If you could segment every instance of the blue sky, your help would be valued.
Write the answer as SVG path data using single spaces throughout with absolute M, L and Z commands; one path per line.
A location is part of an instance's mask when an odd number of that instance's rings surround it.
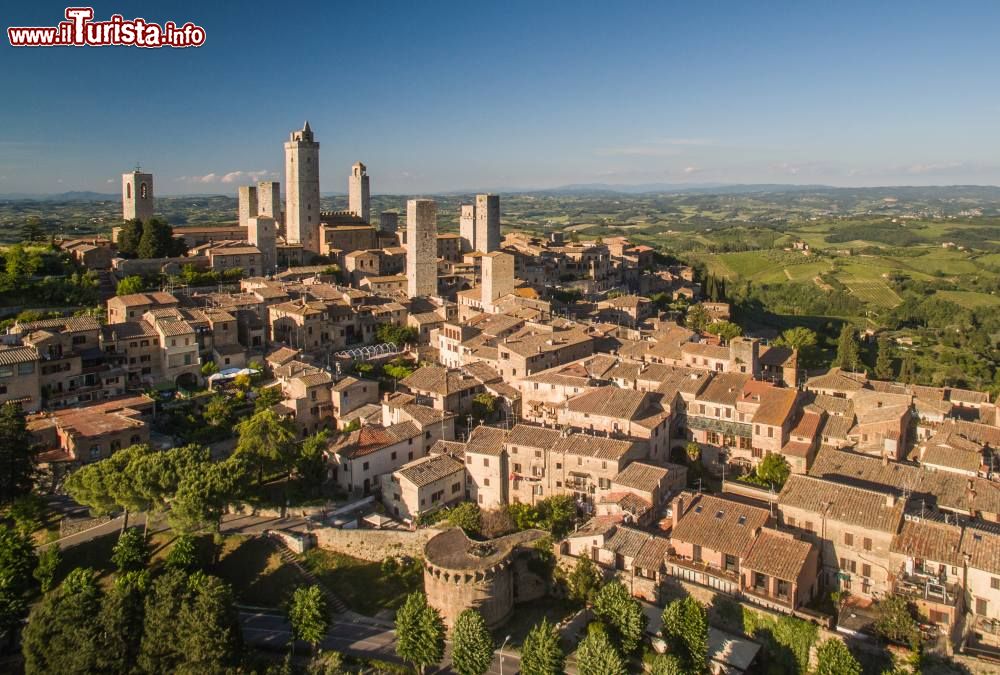
M 322 190 L 343 192 L 351 163 L 360 159 L 368 165 L 374 192 L 411 194 L 482 188 L 539 188 L 574 183 L 638 183 L 773 182 L 845 185 L 1000 183 L 1000 43 L 998 2 L 573 2 L 213 2 L 118 2 L 94 4 L 98 20 L 116 13 L 156 21 L 192 21 L 207 28 L 207 42 L 202 48 L 145 50 L 123 47 L 26 49 L 0 48 L 0 192 L 118 191 L 120 173 L 138 162 L 156 174 L 157 193 L 235 193 L 237 184 L 270 174 L 282 181 L 283 142 L 307 117 L 321 143 Z M 8 2 L 2 13 L 4 27 L 56 25 L 65 4 Z

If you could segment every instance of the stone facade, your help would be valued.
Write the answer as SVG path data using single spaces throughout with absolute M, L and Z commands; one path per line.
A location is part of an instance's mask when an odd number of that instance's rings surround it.
M 240 227 L 247 227 L 250 218 L 258 216 L 258 206 L 257 187 L 252 185 L 245 185 L 238 188 L 238 215 Z
M 148 173 L 141 173 L 137 168 L 134 172 L 122 174 L 122 192 L 123 220 L 138 220 L 145 221 L 152 218 L 154 210 L 153 183 L 153 175 Z
M 409 298 L 437 295 L 437 263 L 436 259 L 437 237 L 437 211 L 435 201 L 426 199 L 408 200 L 407 207 L 407 274 L 408 286 L 407 290 Z
M 320 253 L 320 200 L 319 177 L 319 152 L 320 144 L 314 140 L 313 133 L 307 121 L 301 131 L 292 131 L 289 141 L 285 143 L 286 193 L 286 213 L 285 224 L 287 242 L 293 244 L 301 244 L 305 250 L 314 253 Z
M 274 218 L 259 216 L 249 218 L 247 223 L 248 241 L 260 251 L 261 259 L 260 272 L 264 274 L 271 273 L 277 265 L 277 232 L 276 223 Z
M 500 249 L 500 203 L 498 195 L 490 194 L 478 194 L 476 198 L 475 215 L 476 249 L 485 254 Z
M 474 542 L 468 539 L 461 529 L 453 528 L 430 539 L 424 549 L 424 588 L 429 604 L 440 612 L 446 625 L 452 627 L 459 614 L 469 608 L 477 608 L 491 629 L 501 625 L 513 614 L 514 604 L 542 597 L 547 590 L 545 582 L 532 569 L 531 558 L 537 555 L 531 545 L 547 536 L 541 530 L 528 530 L 485 542 Z
M 256 191 L 257 201 L 257 215 L 260 217 L 271 218 L 279 225 L 282 221 L 282 213 L 280 191 L 280 183 L 277 181 L 262 181 L 258 183 Z
M 349 179 L 349 211 L 354 215 L 359 217 L 366 223 L 370 222 L 370 190 L 369 177 L 366 172 L 366 168 L 363 163 L 359 162 L 352 165 L 352 172 Z
M 482 279 L 481 288 L 481 296 L 484 308 L 488 313 L 494 309 L 493 303 L 498 299 L 513 292 L 514 286 L 514 258 L 509 254 L 497 251 L 483 256 L 481 260 Z

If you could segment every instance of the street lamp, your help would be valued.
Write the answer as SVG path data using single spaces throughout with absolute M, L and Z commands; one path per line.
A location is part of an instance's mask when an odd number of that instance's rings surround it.
M 511 638 L 511 636 L 507 635 L 499 651 L 500 667 L 500 674 L 498 675 L 503 675 L 503 649 Z

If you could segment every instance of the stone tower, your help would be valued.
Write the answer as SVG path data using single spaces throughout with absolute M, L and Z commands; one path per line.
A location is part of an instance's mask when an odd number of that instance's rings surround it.
M 730 359 L 733 363 L 732 370 L 734 372 L 747 373 L 757 377 L 761 371 L 759 356 L 760 352 L 760 345 L 757 339 L 738 337 L 732 339 L 729 344 Z
M 239 225 L 242 227 L 247 227 L 249 219 L 258 216 L 258 201 L 257 186 L 239 186 L 238 191 L 238 207 Z
M 144 222 L 152 218 L 154 211 L 153 182 L 153 175 L 148 173 L 142 173 L 138 167 L 132 172 L 122 174 L 122 194 L 123 220 L 139 220 Z
M 257 210 L 259 216 L 273 219 L 276 225 L 280 225 L 282 221 L 282 214 L 280 192 L 280 183 L 277 181 L 262 181 L 258 183 L 256 190 L 257 196 Z
M 482 256 L 481 263 L 481 301 L 486 312 L 494 312 L 494 302 L 498 299 L 513 292 L 514 286 L 514 256 L 500 251 L 495 251 Z
M 398 222 L 399 214 L 393 211 L 384 211 L 379 214 L 379 230 L 386 232 L 396 232 L 398 229 Z
M 408 290 L 408 298 L 437 295 L 437 211 L 435 201 L 427 199 L 416 199 L 407 201 L 407 242 L 406 263 Z
M 475 248 L 483 253 L 488 253 L 500 249 L 500 204 L 498 195 L 490 194 L 480 194 L 476 196 L 475 213 Z
M 464 254 L 476 250 L 476 225 L 475 218 L 476 208 L 474 204 L 462 204 L 460 214 L 460 231 L 461 249 Z
M 277 259 L 276 239 L 277 235 L 276 224 L 273 218 L 261 216 L 248 217 L 247 229 L 248 241 L 261 251 L 263 267 L 262 274 L 270 274 L 275 270 Z
M 286 184 L 285 228 L 287 241 L 292 244 L 301 244 L 304 250 L 320 254 L 320 199 L 319 176 L 319 152 L 320 144 L 314 140 L 313 133 L 307 120 L 302 130 L 291 132 L 290 140 L 284 144 L 285 152 Z
M 352 167 L 352 171 L 349 180 L 349 211 L 362 219 L 365 223 L 370 223 L 370 192 L 369 177 L 366 172 L 366 168 L 363 163 L 357 162 Z

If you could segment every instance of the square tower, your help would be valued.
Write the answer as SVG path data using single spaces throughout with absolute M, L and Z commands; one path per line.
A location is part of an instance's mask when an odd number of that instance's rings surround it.
M 482 256 L 481 263 L 481 300 L 485 311 L 490 312 L 494 311 L 493 305 L 496 300 L 513 292 L 514 286 L 514 256 L 503 252 L 495 251 Z
M 282 215 L 280 191 L 280 182 L 276 181 L 260 181 L 257 186 L 257 212 L 259 216 L 273 219 L 278 226 L 282 221 Z
M 292 132 L 289 141 L 285 143 L 286 193 L 285 225 L 286 239 L 290 244 L 301 244 L 304 250 L 316 254 L 320 254 L 320 199 L 319 176 L 319 152 L 320 144 L 314 140 L 313 133 L 307 120 L 302 130 Z
M 494 194 L 476 194 L 475 215 L 475 248 L 483 253 L 488 253 L 500 249 L 500 205 L 499 196 Z
M 460 231 L 461 249 L 462 253 L 466 253 L 477 250 L 476 245 L 476 206 L 473 204 L 464 204 L 460 206 Z
M 123 220 L 139 220 L 144 222 L 152 218 L 154 211 L 153 184 L 153 174 L 143 173 L 137 168 L 134 172 L 122 174 L 122 194 Z
M 362 219 L 365 223 L 370 223 L 370 189 L 369 178 L 364 163 L 358 162 L 352 166 L 352 170 L 349 180 L 349 211 Z
M 379 231 L 396 233 L 398 229 L 398 223 L 399 213 L 392 211 L 384 211 L 379 214 Z
M 407 233 L 406 254 L 408 297 L 428 296 L 437 295 L 437 221 L 436 202 L 428 199 L 416 199 L 407 201 Z
M 276 249 L 277 234 L 276 229 L 276 224 L 273 218 L 261 216 L 255 216 L 248 219 L 247 230 L 248 241 L 259 249 L 262 255 L 262 274 L 271 274 L 275 269 L 277 260 Z
M 258 201 L 257 188 L 254 186 L 240 186 L 238 189 L 238 207 L 239 225 L 242 227 L 247 227 L 249 219 L 258 216 Z

